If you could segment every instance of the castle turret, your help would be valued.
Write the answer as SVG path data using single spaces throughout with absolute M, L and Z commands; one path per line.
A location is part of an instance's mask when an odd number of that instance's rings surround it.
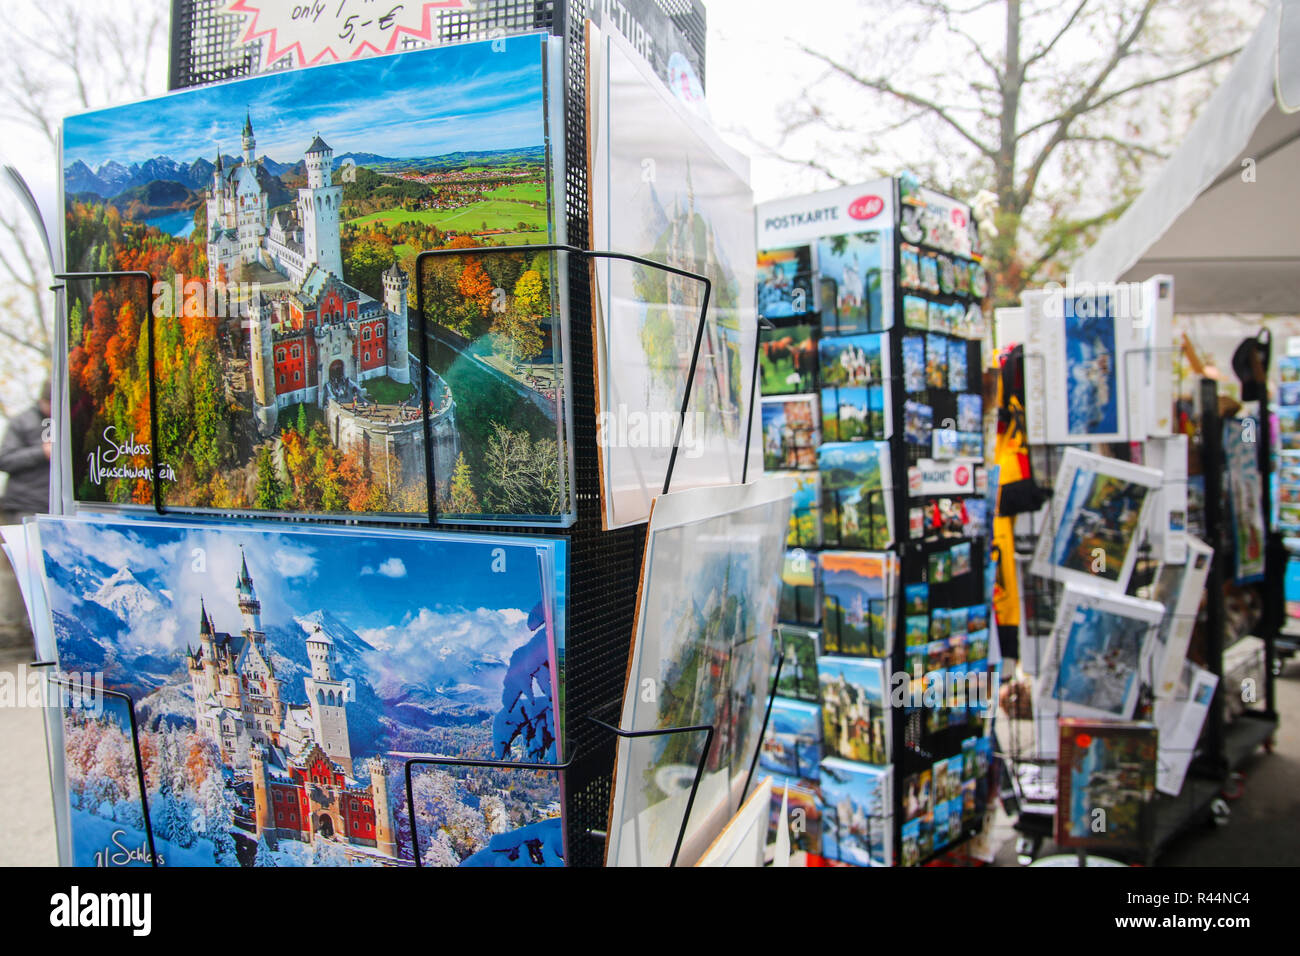
M 245 634 L 261 636 L 262 632 L 260 618 L 260 602 L 257 597 L 251 576 L 248 569 L 245 557 L 241 546 L 241 569 L 237 577 L 236 585 L 238 604 L 243 621 Z
M 303 229 L 303 253 L 306 272 L 313 264 L 341 278 L 343 274 L 340 245 L 339 210 L 342 200 L 342 186 L 331 185 L 331 173 L 333 165 L 333 150 L 317 135 L 309 146 L 305 155 L 308 181 L 307 187 L 299 190 L 297 202 L 298 217 Z
M 312 675 L 303 679 L 312 716 L 313 734 L 316 741 L 329 757 L 340 765 L 348 776 L 352 775 L 353 767 L 346 716 L 347 686 L 334 678 L 335 649 L 332 639 L 318 626 L 305 640 Z
M 396 856 L 395 832 L 388 794 L 385 762 L 382 757 L 373 757 L 368 761 L 371 783 L 371 791 L 375 816 L 375 833 L 376 847 L 380 852 L 390 856 Z
M 243 159 L 245 164 L 251 166 L 255 164 L 255 144 L 256 142 L 251 123 L 251 113 L 246 113 L 246 121 L 242 133 L 242 141 Z
M 383 273 L 384 306 L 389 314 L 387 323 L 386 356 L 389 377 L 398 382 L 410 383 L 410 368 L 407 348 L 408 326 L 408 296 L 409 280 L 407 274 L 395 263 Z
M 273 355 L 274 332 L 272 302 L 259 290 L 253 293 L 246 308 L 250 338 L 248 354 L 253 381 L 254 412 L 259 434 L 265 437 L 273 433 L 278 418 L 277 397 Z

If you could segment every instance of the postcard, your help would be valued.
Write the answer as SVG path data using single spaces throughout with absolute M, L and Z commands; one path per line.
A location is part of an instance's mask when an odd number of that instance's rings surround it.
M 879 384 L 889 377 L 888 333 L 873 333 L 821 338 L 819 345 L 820 382 L 824 386 L 864 386 L 870 384 Z
M 826 653 L 870 657 L 888 657 L 892 648 L 898 565 L 897 556 L 891 552 L 822 551 L 819 557 L 824 604 L 823 621 L 823 648 Z
M 699 489 L 657 496 L 649 525 L 620 726 L 633 731 L 711 723 L 732 728 L 712 740 L 679 857 L 681 864 L 692 865 L 740 806 L 753 755 L 759 747 L 771 679 L 778 590 L 789 511 L 790 481 L 778 478 L 764 478 L 746 485 Z M 682 786 L 682 767 L 693 781 L 705 741 L 690 734 L 620 739 L 617 747 L 606 865 L 667 865 L 672 858 L 690 789 Z M 650 680 L 661 690 L 648 702 L 640 691 Z M 706 666 L 706 660 L 726 659 L 727 667 Z
M 901 271 L 900 286 L 905 289 L 919 289 L 921 285 L 918 251 L 915 247 L 904 244 L 900 246 L 900 265 Z
M 978 630 L 968 632 L 968 661 L 977 662 L 987 659 L 989 644 L 989 632 L 986 627 Z
M 948 357 L 947 338 L 943 335 L 933 334 L 926 335 L 926 382 L 928 387 L 942 389 L 947 387 L 947 369 Z
M 100 671 L 107 687 L 136 701 L 155 849 L 166 865 L 410 865 L 417 850 L 396 798 L 404 792 L 404 758 L 435 755 L 557 764 L 563 757 L 558 709 L 562 630 L 563 541 L 554 539 L 183 521 L 40 517 L 37 522 L 61 671 Z M 421 766 L 415 785 L 418 851 L 425 863 L 439 866 L 564 865 L 561 774 L 522 771 L 507 791 L 492 773 Z M 133 764 L 128 712 L 122 706 L 97 723 L 69 710 L 63 730 L 76 862 L 89 866 L 97 835 L 134 847 L 148 843 Z M 439 827 L 450 818 L 467 827 L 453 843 Z
M 1259 432 L 1258 424 L 1254 418 L 1234 418 L 1223 421 L 1224 475 L 1227 481 L 1234 545 L 1234 582 L 1241 584 L 1262 580 L 1265 570 L 1264 552 L 1267 529 L 1263 505 L 1258 457 L 1258 442 L 1250 437 Z M 1284 449 L 1288 434 L 1282 434 Z
M 428 520 L 430 481 L 440 521 L 565 526 L 574 520 L 563 305 L 553 256 L 468 251 L 517 243 L 563 243 L 564 216 L 555 212 L 564 165 L 549 118 L 561 115 L 562 84 L 547 82 L 562 66 L 559 42 L 531 34 L 259 75 L 66 118 L 60 138 L 68 270 L 141 269 L 158 277 L 153 290 L 114 279 L 69 285 L 68 339 L 67 501 L 147 507 L 157 494 L 172 512 Z M 416 253 L 448 241 L 467 253 L 425 264 L 427 324 L 416 313 Z M 410 103 L 401 125 L 376 125 L 369 114 L 376 98 Z M 448 124 L 447 102 L 460 102 L 470 81 L 511 95 L 475 98 Z M 151 411 L 144 350 L 152 327 L 158 407 Z
M 773 787 L 769 830 L 774 833 L 779 826 L 783 798 L 785 798 L 786 813 L 790 831 L 790 846 L 792 851 L 821 855 L 821 831 L 822 809 L 812 786 L 778 784 Z M 820 785 L 815 775 L 813 783 Z
M 1165 697 L 1158 697 L 1154 706 L 1153 720 L 1158 730 L 1158 761 L 1156 787 L 1161 792 L 1175 797 L 1181 793 L 1186 774 L 1195 755 L 1204 722 L 1208 714 L 1219 679 L 1215 674 L 1184 660 L 1175 691 Z
M 906 643 L 908 647 L 918 646 L 928 643 L 930 639 L 930 617 L 925 614 L 907 616 L 905 620 L 906 634 Z
M 968 632 L 973 633 L 987 628 L 989 619 L 988 612 L 988 605 L 984 604 L 974 605 L 967 608 L 967 628 Z
M 773 702 L 767 733 L 762 744 L 759 766 L 765 770 L 784 777 L 807 778 L 816 776 L 821 755 L 821 720 L 820 707 L 816 704 L 777 697 Z
M 901 859 L 901 866 L 916 866 L 921 858 L 920 845 L 920 837 L 921 819 L 913 818 L 903 824 L 900 835 L 902 840 Z
M 929 635 L 931 641 L 946 641 L 952 633 L 952 621 L 950 609 L 936 608 L 931 611 Z
M 822 855 L 827 859 L 862 866 L 893 866 L 893 806 L 892 767 L 870 767 L 828 756 L 821 764 L 822 818 Z
M 1214 550 L 1197 538 L 1187 537 L 1187 561 L 1183 564 L 1164 564 L 1160 566 L 1151 590 L 1151 598 L 1164 606 L 1167 612 L 1156 634 L 1153 652 L 1152 683 L 1156 698 L 1171 698 L 1177 688 L 1204 593 Z
M 805 246 L 774 250 L 759 250 L 757 258 L 757 310 L 759 315 L 769 319 L 789 317 L 816 312 L 812 283 L 811 247 Z
M 823 331 L 828 334 L 883 331 L 893 324 L 893 249 L 892 230 L 876 230 L 821 238 L 816 242 L 816 265 L 821 281 L 832 291 L 836 317 L 833 325 L 823 324 Z
M 787 536 L 787 548 L 815 548 L 821 545 L 822 524 L 820 513 L 821 502 L 820 489 L 820 473 L 816 471 L 803 471 L 782 473 L 794 481 L 794 489 L 789 532 Z
M 884 548 L 893 543 L 892 468 L 889 443 L 881 441 L 822 444 L 818 450 L 818 463 L 821 476 L 823 540 L 827 546 L 849 548 Z
M 906 327 L 923 331 L 929 330 L 929 307 L 926 299 L 916 295 L 906 295 L 904 299 L 904 323 Z
M 674 459 L 671 490 L 735 484 L 746 474 L 746 438 L 759 407 L 752 395 L 757 342 L 754 207 L 746 160 L 729 147 L 656 77 L 642 56 L 619 33 L 588 26 L 588 51 L 591 248 L 638 255 L 709 277 L 713 286 L 697 355 L 695 348 L 704 293 L 703 283 L 642 265 L 601 258 L 592 264 L 598 419 L 608 425 L 599 444 L 604 528 L 622 527 L 647 521 L 653 497 L 661 493 L 675 443 L 689 450 Z M 677 435 L 682 398 L 693 367 L 685 431 Z M 755 441 L 748 448 L 748 475 L 761 470 L 761 449 Z M 650 441 L 633 439 L 639 421 L 654 423 Z M 654 176 L 646 178 L 645 158 L 654 157 Z
M 929 595 L 929 589 L 927 584 L 922 582 L 905 585 L 905 605 L 907 615 L 928 613 Z
M 983 426 L 983 411 L 981 395 L 968 393 L 957 396 L 957 430 L 965 432 L 982 432 Z
M 1149 662 L 1156 629 L 1165 615 L 1164 606 L 1156 602 L 1067 584 L 1062 595 L 1046 661 L 1040 663 L 1039 694 L 1058 703 L 1062 716 L 1130 719 L 1137 702 L 1141 674 Z
M 821 623 L 822 606 L 816 553 L 810 554 L 802 549 L 786 550 L 783 560 L 778 610 L 779 621 L 814 626 Z
M 1106 588 L 1121 593 L 1125 592 L 1155 497 L 1163 480 L 1160 472 L 1069 447 L 1060 463 L 1048 519 L 1047 532 L 1039 536 L 1030 572 L 1056 580 Z
M 886 682 L 889 661 L 879 659 L 824 656 L 818 660 L 825 753 L 849 760 L 881 765 L 889 764 L 892 752 L 891 713 Z
M 925 391 L 927 387 L 925 375 L 926 368 L 925 347 L 925 338 L 918 335 L 905 335 L 902 339 L 902 348 L 904 367 L 904 388 L 906 392 L 911 393 Z
M 773 328 L 760 328 L 759 335 L 760 388 L 763 396 L 813 392 L 817 383 L 817 326 L 805 323 L 779 324 Z
M 969 573 L 972 569 L 971 543 L 963 542 L 952 546 L 950 550 L 952 561 L 951 573 L 953 578 Z
M 821 425 L 822 439 L 829 442 L 845 442 L 863 440 L 884 440 L 892 435 L 892 412 L 891 389 L 879 384 L 858 387 L 826 387 L 821 390 Z
M 968 624 L 969 608 L 963 607 L 953 608 L 947 610 L 950 625 L 949 630 L 951 634 L 958 635 L 965 635 L 968 631 Z
M 905 443 L 925 447 L 929 445 L 932 439 L 933 411 L 932 406 L 925 404 L 908 400 L 905 404 Z
M 964 339 L 954 338 L 948 340 L 948 362 L 947 366 L 948 388 L 955 392 L 964 392 L 968 387 L 968 368 L 967 364 L 968 350 L 968 344 Z
M 930 810 L 933 805 L 933 796 L 931 791 L 932 781 L 932 770 L 924 770 L 907 777 L 904 787 L 904 798 L 903 807 L 906 820 L 914 820 Z
M 819 397 L 815 394 L 763 397 L 762 402 L 763 453 L 765 471 L 800 470 L 815 470 L 817 466 L 816 448 L 820 442 L 819 423 Z
M 1068 719 L 1060 720 L 1056 843 L 1069 848 L 1146 851 L 1154 836 L 1154 801 L 1157 770 L 1157 731 L 1151 724 L 1122 724 Z
M 821 652 L 820 645 L 820 631 L 782 624 L 776 629 L 783 660 L 776 690 L 777 696 L 797 700 L 816 702 L 820 699 L 820 689 L 817 676 L 816 661 Z

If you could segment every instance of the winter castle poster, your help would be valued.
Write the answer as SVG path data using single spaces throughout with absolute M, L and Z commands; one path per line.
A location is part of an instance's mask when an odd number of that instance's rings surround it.
M 356 533 L 337 531 L 41 518 L 40 538 L 61 670 L 103 672 L 106 687 L 134 700 L 149 817 L 160 865 L 409 865 L 415 861 L 403 769 L 407 759 L 432 756 L 554 764 L 560 759 L 556 678 L 563 637 L 563 543 L 551 539 Z M 564 865 L 560 773 L 418 765 L 412 768 L 416 840 L 425 865 Z M 63 730 L 75 863 L 146 862 L 149 854 L 126 706 L 107 697 L 101 710 L 66 709 Z M 416 580 L 424 597 L 416 604 L 408 597 Z

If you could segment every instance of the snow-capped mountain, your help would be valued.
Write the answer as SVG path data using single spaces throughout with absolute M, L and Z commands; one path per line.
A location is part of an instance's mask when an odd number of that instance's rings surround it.
M 141 583 L 128 568 L 122 568 L 106 581 L 92 594 L 87 595 L 87 599 L 112 612 L 126 624 L 132 626 L 159 609 L 162 605 L 152 592 Z

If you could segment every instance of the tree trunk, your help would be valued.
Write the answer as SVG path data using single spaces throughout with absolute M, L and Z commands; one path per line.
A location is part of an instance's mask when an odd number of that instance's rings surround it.
M 1002 103 L 995 177 L 999 206 L 997 221 L 999 235 L 991 250 L 993 263 L 990 273 L 1008 280 L 1017 241 L 1020 220 L 1019 195 L 1016 185 L 1016 158 L 1018 109 L 1023 82 L 1023 68 L 1020 56 L 1021 32 L 1021 0 L 1006 0 L 1004 67 L 1001 88 Z M 1003 290 L 993 289 L 995 297 Z M 1018 286 L 1019 282 L 1013 279 L 1011 285 Z

